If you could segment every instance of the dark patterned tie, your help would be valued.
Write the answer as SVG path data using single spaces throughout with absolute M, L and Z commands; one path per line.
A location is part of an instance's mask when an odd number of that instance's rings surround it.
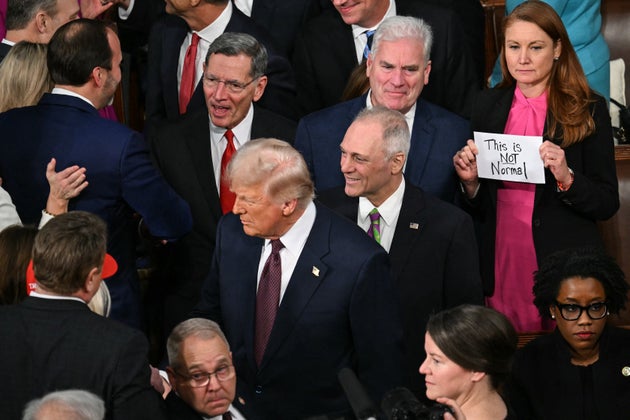
M 225 413 L 222 416 L 222 420 L 232 420 L 232 416 L 230 412 L 229 411 Z
M 373 238 L 376 242 L 380 244 L 381 237 L 380 230 L 380 215 L 376 207 L 369 214 L 371 222 L 370 226 L 367 232 L 369 236 Z
M 180 85 L 179 104 L 179 108 L 180 114 L 184 114 L 186 110 L 195 88 L 195 83 L 196 79 L 195 75 L 197 50 L 200 37 L 195 33 L 193 33 L 191 43 L 186 52 L 183 67 Z
M 284 246 L 279 239 L 271 240 L 272 252 L 265 263 L 260 280 L 256 300 L 256 312 L 255 337 L 254 350 L 256 363 L 259 367 L 263 357 L 274 322 L 279 304 L 282 272 L 281 265 L 280 251 Z
M 226 169 L 233 155 L 236 151 L 233 140 L 234 136 L 232 130 L 228 129 L 224 135 L 227 141 L 227 146 L 222 156 L 220 176 L 220 191 L 219 193 L 221 206 L 223 214 L 230 212 L 234 206 L 235 198 L 235 194 L 229 189 L 229 185 L 225 178 Z

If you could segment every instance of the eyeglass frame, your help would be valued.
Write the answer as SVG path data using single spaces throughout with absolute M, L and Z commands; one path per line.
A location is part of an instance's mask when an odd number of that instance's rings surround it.
M 587 306 L 583 306 L 575 304 L 562 304 L 555 300 L 555 305 L 559 310 L 561 316 L 564 320 L 569 321 L 578 321 L 586 309 L 587 316 L 592 320 L 600 320 L 605 318 L 609 313 L 606 301 L 598 302 L 594 302 Z M 580 310 L 576 318 L 572 319 L 567 318 L 564 313 L 564 308 L 572 307 Z M 604 311 L 602 316 L 598 317 L 593 317 L 590 312 L 591 308 L 595 305 L 603 305 Z
M 219 84 L 223 83 L 226 89 L 232 93 L 236 94 L 241 93 L 245 90 L 245 88 L 258 79 L 263 75 L 256 76 L 246 83 L 235 80 L 230 80 L 222 79 L 215 77 L 208 77 L 205 73 L 202 77 L 202 82 L 209 87 L 216 88 L 220 85 Z
M 214 375 L 218 382 L 225 382 L 233 379 L 236 375 L 235 369 L 233 364 L 229 364 L 221 367 L 213 372 L 202 372 L 198 374 L 203 376 L 207 382 L 205 382 L 202 384 L 194 384 L 194 379 L 192 375 L 187 375 L 177 371 L 178 370 L 173 369 L 173 371 L 176 375 L 186 379 L 188 385 L 193 388 L 202 388 L 208 386 L 211 380 Z M 228 369 L 229 373 L 229 377 L 222 379 L 220 378 L 218 372 L 222 369 Z

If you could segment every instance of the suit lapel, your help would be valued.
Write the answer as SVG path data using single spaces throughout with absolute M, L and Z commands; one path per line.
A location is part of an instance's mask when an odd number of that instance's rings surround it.
M 179 100 L 177 78 L 177 68 L 179 60 L 179 55 L 182 44 L 186 37 L 188 31 L 188 27 L 183 20 L 177 18 L 179 24 L 168 26 L 169 30 L 164 31 L 162 52 L 163 56 L 162 62 L 164 78 L 164 90 L 165 106 L 167 110 L 175 110 L 175 115 L 168 117 L 173 117 L 179 114 Z
M 424 101 L 420 99 L 417 103 L 411 137 L 411 145 L 409 153 L 409 158 L 405 170 L 405 175 L 409 180 L 413 180 L 416 185 L 421 185 L 427 160 L 430 155 L 434 143 L 437 137 L 434 133 L 436 129 L 431 122 L 430 115 L 428 115 L 427 108 L 423 106 Z
M 221 215 L 222 211 L 220 207 L 219 196 L 216 186 L 216 182 L 211 154 L 209 121 L 206 112 L 201 112 L 191 122 L 190 130 L 186 136 L 186 143 L 190 153 L 193 164 L 192 170 L 194 170 L 202 190 L 204 198 L 214 214 Z
M 407 261 L 411 252 L 415 247 L 415 243 L 422 235 L 426 221 L 426 213 L 424 197 L 422 191 L 407 183 L 406 185 L 401 208 L 389 254 L 394 276 L 393 279 L 399 279 L 400 271 L 405 265 L 405 261 Z
M 315 221 L 302 252 L 298 260 L 290 281 L 278 310 L 275 321 L 259 371 L 263 369 L 285 341 L 288 335 L 290 335 L 312 296 L 326 276 L 328 268 L 321 258 L 329 253 L 329 241 L 331 225 L 329 215 L 323 212 L 321 206 L 317 206 L 317 213 Z

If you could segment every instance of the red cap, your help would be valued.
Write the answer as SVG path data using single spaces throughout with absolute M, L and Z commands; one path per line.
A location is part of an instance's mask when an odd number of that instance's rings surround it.
M 117 272 L 118 266 L 116 261 L 110 254 L 106 253 L 104 260 L 101 276 L 104 279 L 108 278 L 112 276 Z M 31 292 L 35 290 L 36 286 L 36 279 L 34 274 L 33 265 L 33 261 L 31 260 L 27 268 L 26 273 L 26 283 L 27 293 L 29 296 Z

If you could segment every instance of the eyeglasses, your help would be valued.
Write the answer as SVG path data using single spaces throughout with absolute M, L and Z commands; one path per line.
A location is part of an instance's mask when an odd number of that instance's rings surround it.
M 182 374 L 176 371 L 174 371 L 177 375 L 184 378 L 188 381 L 188 385 L 194 388 L 204 387 L 208 385 L 213 374 L 219 382 L 227 381 L 235 377 L 235 370 L 233 365 L 226 365 L 220 367 L 216 370 L 212 372 L 204 372 L 196 373 L 189 375 Z
M 561 304 L 556 301 L 555 304 L 560 310 L 561 317 L 568 321 L 574 321 L 580 318 L 585 309 L 590 319 L 597 320 L 604 318 L 608 315 L 607 304 L 604 302 L 597 302 L 587 306 L 582 306 L 575 304 Z
M 253 79 L 246 83 L 239 82 L 235 80 L 228 80 L 220 79 L 210 75 L 210 76 L 203 76 L 203 82 L 206 87 L 213 88 L 217 88 L 220 83 L 223 83 L 228 91 L 232 93 L 239 93 L 243 92 L 245 88 L 253 82 L 259 78 L 257 77 L 253 78 Z

